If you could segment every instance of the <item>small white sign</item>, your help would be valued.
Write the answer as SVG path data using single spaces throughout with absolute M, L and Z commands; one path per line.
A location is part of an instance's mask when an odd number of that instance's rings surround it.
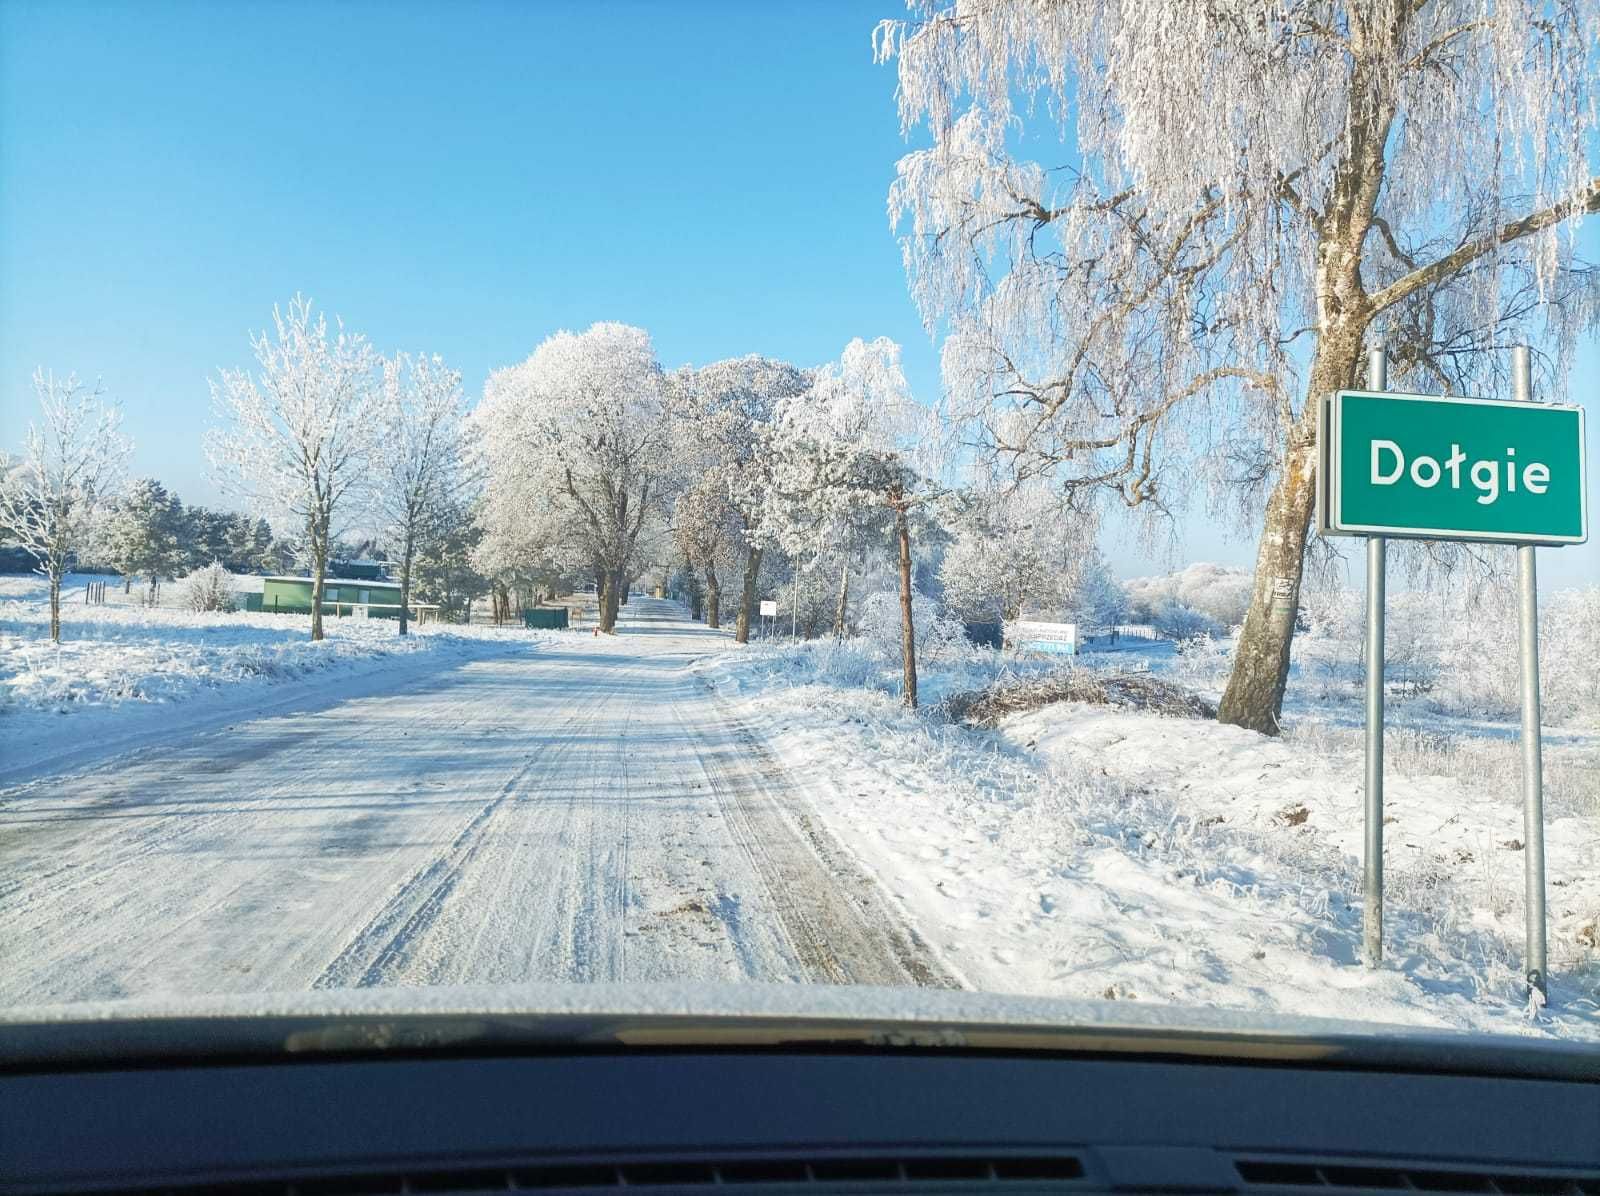
M 760 603 L 760 615 L 763 617 L 776 617 L 778 613 L 778 604 L 776 600 L 762 600 Z

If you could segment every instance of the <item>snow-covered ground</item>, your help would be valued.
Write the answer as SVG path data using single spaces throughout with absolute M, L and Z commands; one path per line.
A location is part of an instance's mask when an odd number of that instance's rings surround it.
M 554 633 L 508 628 L 414 625 L 415 635 L 400 638 L 392 621 L 327 618 L 323 642 L 309 640 L 309 616 L 185 611 L 132 605 L 87 605 L 82 601 L 85 583 L 96 578 L 71 575 L 63 585 L 62 642 L 54 645 L 48 638 L 48 592 L 41 577 L 25 575 L 0 577 L 0 727 L 6 743 L 0 757 L 0 780 L 14 780 L 57 761 L 82 766 L 104 749 L 128 747 L 142 736 L 165 735 L 306 697 L 307 686 L 333 697 L 348 680 L 385 670 L 394 671 L 397 685 L 452 663 L 544 642 Z
M 617 637 L 566 636 L 519 649 L 349 680 L 332 699 L 309 697 L 184 733 L 109 761 L 1 789 L 0 1006 L 124 998 L 159 999 L 370 986 L 505 985 L 545 982 L 758 981 L 951 986 L 955 983 L 837 843 L 806 822 L 804 800 L 758 739 L 720 707 L 689 666 L 726 645 L 728 635 L 685 623 L 670 603 L 630 602 Z
M 65 645 L 49 648 L 37 594 L 0 607 L 8 685 L 0 824 L 9 846 L 0 896 L 0 957 L 26 962 L 0 977 L 8 1003 L 294 991 L 311 987 L 668 980 L 961 985 L 985 992 L 1147 1003 L 1600 1040 L 1600 814 L 1595 798 L 1600 736 L 1582 726 L 1551 729 L 1548 834 L 1552 1008 L 1530 1012 L 1521 981 L 1521 833 L 1513 726 L 1401 705 L 1388 771 L 1388 959 L 1374 972 L 1360 962 L 1361 741 L 1344 702 L 1294 697 L 1284 738 L 1138 711 L 1060 702 L 980 729 L 944 718 L 939 700 L 1007 674 L 1052 668 L 959 649 L 925 668 L 922 712 L 899 706 L 894 662 L 873 643 L 733 646 L 663 603 L 629 604 L 620 637 L 444 627 L 401 642 L 387 623 L 332 619 L 326 643 L 310 645 L 300 618 L 68 607 Z M 1187 666 L 1168 646 L 1136 646 L 1079 662 L 1181 677 Z
M 1598 740 L 1578 730 L 1555 734 L 1547 840 L 1552 1008 L 1530 1019 L 1521 982 L 1522 834 L 1512 738 L 1475 724 L 1456 726 L 1449 737 L 1409 741 L 1392 756 L 1386 788 L 1388 958 L 1376 972 L 1360 963 L 1361 754 L 1357 737 L 1300 707 L 1290 734 L 1277 740 L 1229 727 L 1101 706 L 1061 703 L 1005 719 L 996 731 L 949 723 L 935 710 L 905 711 L 893 695 L 893 665 L 874 666 L 862 645 L 812 644 L 708 661 L 707 674 L 791 767 L 804 772 L 822 820 L 876 873 L 926 937 L 967 984 L 987 991 L 1196 1004 L 1396 1023 L 1600 1038 L 1600 814 L 1591 803 Z M 994 674 L 992 660 L 928 670 L 923 693 L 939 695 Z

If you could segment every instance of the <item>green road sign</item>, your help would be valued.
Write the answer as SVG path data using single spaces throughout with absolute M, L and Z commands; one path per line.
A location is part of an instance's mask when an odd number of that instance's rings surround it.
M 1474 541 L 1507 541 L 1551 545 L 1583 542 L 1587 537 L 1584 412 L 1581 407 L 1494 400 L 1344 391 L 1323 400 L 1319 440 L 1318 529 L 1324 535 L 1369 535 Z

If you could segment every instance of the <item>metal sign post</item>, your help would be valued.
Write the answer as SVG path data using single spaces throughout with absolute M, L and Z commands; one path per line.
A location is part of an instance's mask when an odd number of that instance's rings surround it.
M 1539 673 L 1537 590 L 1535 547 L 1525 543 L 1517 548 L 1517 570 L 1521 682 L 1521 735 L 1524 813 L 1526 976 L 1529 986 L 1547 998 L 1547 926 L 1544 872 L 1544 830 L 1542 806 L 1542 741 Z M 1532 402 L 1531 354 L 1527 345 L 1513 348 L 1513 394 L 1517 401 Z
M 1522 706 L 1521 735 L 1524 826 L 1527 979 L 1532 991 L 1547 997 L 1547 917 L 1544 882 L 1544 841 L 1535 546 L 1583 543 L 1588 537 L 1585 413 L 1581 406 L 1533 403 L 1530 349 L 1513 349 L 1513 400 L 1396 394 L 1388 391 L 1384 348 L 1370 351 L 1368 391 L 1341 391 L 1322 400 L 1318 434 L 1317 527 L 1320 534 L 1367 537 L 1363 923 L 1363 950 L 1369 968 L 1381 962 L 1383 943 L 1383 814 L 1384 646 L 1386 539 L 1396 537 L 1516 545 Z
M 1386 553 L 1386 538 L 1374 535 L 1367 539 L 1366 615 L 1365 740 L 1365 804 L 1363 906 L 1363 944 L 1365 964 L 1371 969 L 1381 963 L 1383 946 L 1383 789 Z M 1387 390 L 1387 349 L 1381 342 L 1368 352 L 1368 388 L 1373 391 Z

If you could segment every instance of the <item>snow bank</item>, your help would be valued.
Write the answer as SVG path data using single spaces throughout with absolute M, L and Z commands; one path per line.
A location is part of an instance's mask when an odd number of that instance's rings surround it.
M 976 989 L 1046 996 L 1145 1001 L 1461 1029 L 1600 1039 L 1600 967 L 1593 941 L 1600 928 L 1600 828 L 1593 817 L 1553 809 L 1547 842 L 1551 901 L 1552 1009 L 1529 1018 L 1521 981 L 1520 814 L 1513 795 L 1476 782 L 1475 763 L 1463 757 L 1460 775 L 1389 775 L 1388 961 L 1374 972 L 1360 962 L 1360 768 L 1358 746 L 1328 734 L 1275 740 L 1218 724 L 1096 706 L 1058 704 L 1005 720 L 997 732 L 950 724 L 931 712 L 907 712 L 875 675 L 851 684 L 849 645 L 835 650 L 766 649 L 718 659 L 706 669 L 715 686 L 806 779 L 821 817 L 879 876 L 954 970 Z M 970 688 L 977 669 L 967 666 L 956 684 L 930 675 L 930 691 Z M 1570 745 L 1593 755 L 1593 742 Z
M 325 618 L 325 640 L 309 640 L 309 616 L 182 611 L 173 609 L 63 604 L 61 644 L 49 642 L 47 602 L 27 589 L 23 600 L 0 600 L 0 731 L 7 739 L 2 766 L 5 780 L 70 748 L 159 725 L 174 730 L 195 716 L 248 709 L 277 694 L 271 683 L 299 682 L 326 687 L 330 682 L 383 669 L 439 669 L 465 658 L 528 648 L 557 633 L 498 628 L 413 624 L 413 635 L 399 637 L 395 623 L 387 620 Z

